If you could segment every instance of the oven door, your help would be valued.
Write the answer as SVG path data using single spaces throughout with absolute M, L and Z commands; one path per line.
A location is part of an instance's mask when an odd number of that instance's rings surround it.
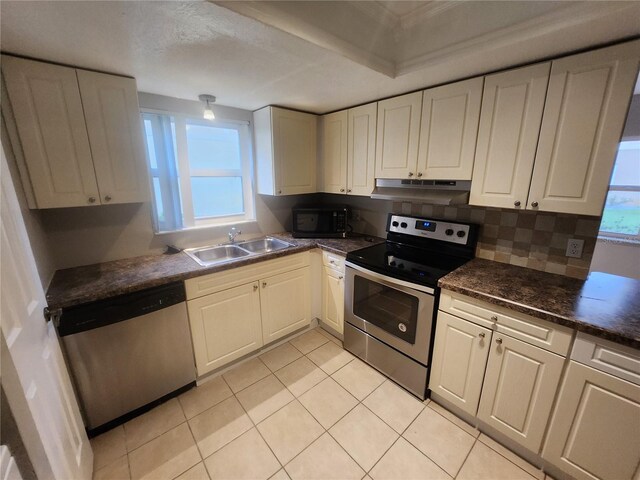
M 382 275 L 351 263 L 347 261 L 345 275 L 345 321 L 357 328 L 365 332 L 426 366 L 428 362 L 435 300 L 433 289 Z

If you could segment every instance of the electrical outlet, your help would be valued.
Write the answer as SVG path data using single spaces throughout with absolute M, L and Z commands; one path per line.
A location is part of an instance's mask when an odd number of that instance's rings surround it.
M 566 256 L 568 257 L 581 258 L 584 244 L 584 240 L 576 239 L 569 239 L 567 245 L 566 252 Z

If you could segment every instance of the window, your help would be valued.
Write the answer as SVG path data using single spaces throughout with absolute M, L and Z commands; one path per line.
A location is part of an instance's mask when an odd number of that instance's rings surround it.
M 247 124 L 212 121 L 175 114 L 144 112 L 142 116 L 146 141 L 149 169 L 152 179 L 154 224 L 156 232 L 166 232 L 205 226 L 226 224 L 254 220 L 254 203 L 251 176 L 249 129 Z
M 640 139 L 630 141 L 622 141 L 619 146 L 600 227 L 600 237 L 611 237 L 640 243 Z

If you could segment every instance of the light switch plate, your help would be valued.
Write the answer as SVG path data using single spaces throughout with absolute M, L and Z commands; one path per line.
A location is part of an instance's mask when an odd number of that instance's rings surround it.
M 581 258 L 582 256 L 583 248 L 584 244 L 584 240 L 576 239 L 569 239 L 567 244 L 566 253 L 566 257 Z

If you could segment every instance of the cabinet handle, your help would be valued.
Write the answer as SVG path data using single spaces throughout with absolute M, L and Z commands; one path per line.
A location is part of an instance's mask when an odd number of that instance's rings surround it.
M 480 332 L 478 336 L 482 339 L 484 339 L 486 335 L 485 334 L 484 332 Z
M 531 203 L 531 206 L 535 208 L 538 207 L 538 203 L 539 202 L 535 201 Z
M 104 198 L 105 201 L 108 202 L 112 200 L 112 197 L 110 195 L 106 195 Z
M 514 206 L 517 207 L 519 207 L 521 204 L 521 202 L 517 200 L 517 201 L 514 202 Z
M 352 191 L 352 189 L 347 189 L 347 193 L 351 193 Z
M 266 282 L 262 282 L 262 287 L 265 288 L 266 288 L 267 284 Z
M 422 177 L 423 174 L 420 172 L 418 172 L 417 175 L 418 177 Z
M 258 290 L 258 288 L 259 288 L 257 284 L 254 284 L 253 286 L 253 290 L 254 292 Z
M 343 276 L 339 276 L 338 279 L 341 280 L 345 277 Z
M 498 317 L 494 315 L 489 318 L 493 321 L 497 321 L 496 322 L 498 321 Z
M 345 190 L 346 189 L 342 188 L 340 190 L 341 193 L 345 192 Z
M 282 194 L 282 190 L 278 190 L 277 194 L 278 192 L 278 194 Z
M 88 203 L 92 204 L 96 202 L 96 198 L 92 196 L 88 198 Z
M 329 260 L 329 263 L 335 265 L 336 262 L 333 260 Z
M 410 177 L 412 177 L 414 175 L 413 172 L 409 172 L 408 175 Z
M 500 343 L 501 345 L 503 341 L 502 338 L 497 338 L 496 341 L 496 343 L 500 345 Z

